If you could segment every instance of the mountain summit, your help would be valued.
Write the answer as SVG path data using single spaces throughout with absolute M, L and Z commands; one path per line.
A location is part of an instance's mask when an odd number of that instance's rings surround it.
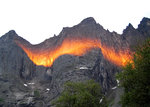
M 94 18 L 93 17 L 89 17 L 87 18 L 80 22 L 82 23 L 79 24 L 96 24 L 96 22 Z

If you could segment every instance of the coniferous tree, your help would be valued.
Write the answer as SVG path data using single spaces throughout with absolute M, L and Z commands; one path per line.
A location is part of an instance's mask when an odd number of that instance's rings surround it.
M 135 53 L 133 57 L 133 61 L 127 64 L 124 68 L 123 72 L 121 72 L 118 76 L 121 82 L 121 86 L 124 87 L 124 93 L 122 97 L 121 102 L 123 107 L 150 107 L 150 39 L 148 39 L 143 45 L 138 47 L 136 52 Z

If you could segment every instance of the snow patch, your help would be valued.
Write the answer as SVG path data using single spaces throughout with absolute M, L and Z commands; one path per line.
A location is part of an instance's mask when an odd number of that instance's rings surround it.
M 30 85 L 34 85 L 36 83 L 27 83 Z
M 117 86 L 116 86 L 112 88 L 113 90 L 117 88 Z
M 99 103 L 102 103 L 103 98 L 101 98 Z
M 80 67 L 79 69 L 81 70 L 82 69 L 89 69 L 86 67 Z
M 45 89 L 48 91 L 51 89 L 47 88 Z
M 117 81 L 117 84 L 119 84 L 119 80 L 115 80 Z
M 119 80 L 115 80 L 117 81 L 117 85 L 119 86 L 120 81 Z
M 27 87 L 27 84 L 24 84 L 25 87 Z

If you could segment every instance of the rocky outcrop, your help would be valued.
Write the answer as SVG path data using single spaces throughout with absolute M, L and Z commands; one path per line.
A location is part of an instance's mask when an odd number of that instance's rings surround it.
M 143 18 L 139 25 L 138 24 L 138 28 L 136 30 L 130 23 L 127 27 L 123 32 L 122 36 L 127 43 L 128 43 L 131 50 L 135 50 L 135 48 L 133 47 L 137 46 L 137 45 L 142 43 L 145 39 L 150 37 L 150 26 L 149 22 L 150 24 L 150 19 L 146 18 Z
M 143 42 L 146 38 L 150 37 L 150 19 L 144 17 L 136 30 L 130 23 L 124 31 L 122 35 L 118 34 L 115 32 L 110 32 L 106 30 L 91 17 L 90 18 L 85 19 L 79 24 L 69 28 L 70 27 L 63 28 L 59 35 L 52 37 L 37 45 L 33 45 L 16 34 L 16 32 L 12 30 L 7 33 L 0 38 L 0 91 L 0 105 L 11 106 L 51 106 L 51 101 L 58 97 L 63 90 L 63 84 L 68 81 L 85 81 L 91 79 L 93 79 L 101 85 L 103 93 L 106 94 L 113 87 L 117 85 L 115 77 L 116 73 L 121 71 L 121 68 L 113 64 L 104 58 L 103 53 L 102 55 L 101 49 L 93 49 L 82 56 L 63 55 L 56 59 L 51 67 L 38 66 L 33 63 L 28 57 L 21 47 L 19 47 L 17 43 L 20 43 L 29 48 L 37 51 L 43 51 L 61 45 L 61 44 L 65 38 L 83 38 L 81 37 L 88 38 L 93 38 L 101 40 L 102 44 L 113 47 L 117 51 L 121 49 L 122 50 L 129 48 L 134 51 L 133 47 L 138 44 Z
M 16 31 L 10 31 L 0 38 L 0 85 L 0 98 L 3 99 L 6 105 L 5 106 L 15 105 L 16 101 L 18 98 L 16 93 L 23 93 L 25 95 L 26 88 L 24 88 L 23 84 L 25 80 L 29 80 L 33 78 L 34 74 L 35 65 L 32 62 L 20 47 L 14 42 L 15 38 L 16 38 L 20 37 L 14 32 Z

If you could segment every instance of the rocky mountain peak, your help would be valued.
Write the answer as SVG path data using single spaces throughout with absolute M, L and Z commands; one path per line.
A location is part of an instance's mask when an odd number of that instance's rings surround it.
M 123 34 L 125 34 L 129 32 L 136 30 L 135 29 L 131 23 L 129 23 L 127 27 L 125 27 L 127 28 L 123 30 Z
M 150 26 L 150 19 L 145 17 L 144 17 L 138 26 L 138 31 L 142 33 L 144 35 L 150 35 L 150 30 L 149 32 Z
M 85 24 L 83 25 L 87 24 L 89 25 L 90 24 L 96 24 L 96 22 L 94 18 L 93 17 L 89 17 L 87 18 L 80 22 L 82 23 L 79 24 Z
M 2 40 L 6 41 L 9 40 L 7 41 L 12 40 L 15 38 L 13 37 L 19 36 L 17 34 L 14 30 L 10 30 L 10 31 L 6 33 L 6 34 L 2 36 Z
M 144 17 L 138 26 L 138 29 L 141 29 L 145 27 L 150 27 L 150 19 L 149 19 L 145 17 Z
M 15 30 L 11 30 L 8 32 L 11 36 L 12 35 L 16 34 L 16 31 Z
M 150 26 L 150 19 L 145 17 L 144 17 L 140 23 L 140 25 L 145 25 Z
M 5 34 L 8 36 L 12 36 L 10 37 L 14 36 L 17 36 L 17 32 L 16 34 L 15 30 L 11 30 L 7 33 Z
M 132 24 L 130 22 L 127 27 L 127 28 L 132 29 L 134 28 Z

